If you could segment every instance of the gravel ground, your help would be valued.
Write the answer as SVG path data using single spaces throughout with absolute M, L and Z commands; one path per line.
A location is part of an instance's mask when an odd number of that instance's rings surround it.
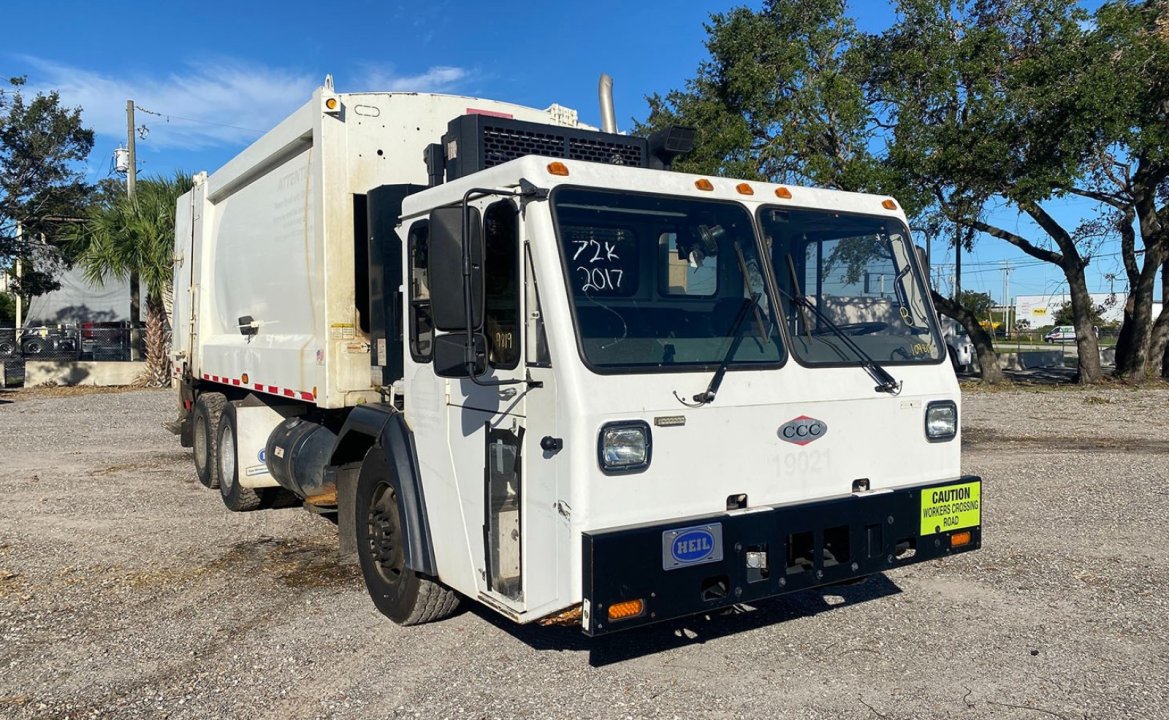
M 571 628 L 517 628 L 475 608 L 432 626 L 399 628 L 375 613 L 355 569 L 336 562 L 334 526 L 295 508 L 234 515 L 195 481 L 188 453 L 160 425 L 171 413 L 171 394 L 151 391 L 74 395 L 29 391 L 0 396 L 0 718 L 29 718 L 601 717 L 982 718 L 1169 718 L 1169 545 L 1154 533 L 1169 511 L 1169 391 L 1110 388 L 968 392 L 965 404 L 965 470 L 986 478 L 985 548 L 976 553 L 896 570 L 860 585 L 782 598 L 736 614 L 687 620 L 590 641 Z

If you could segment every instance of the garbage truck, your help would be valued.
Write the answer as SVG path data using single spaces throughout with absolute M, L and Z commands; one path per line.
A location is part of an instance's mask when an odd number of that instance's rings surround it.
M 586 126 L 566 107 L 536 109 L 476 98 L 420 93 L 337 93 L 328 81 L 299 109 L 212 175 L 201 173 L 176 208 L 173 356 L 179 415 L 172 427 L 193 453 L 195 474 L 235 512 L 267 507 L 278 493 L 336 522 L 341 549 L 355 556 L 374 606 L 400 625 L 439 620 L 462 602 L 477 601 L 518 623 L 576 622 L 590 637 L 843 582 L 981 547 L 981 479 L 960 470 L 960 393 L 903 210 L 894 198 L 674 171 L 672 162 L 694 144 L 694 129 L 673 126 L 643 138 L 617 133 L 608 113 L 602 129 Z

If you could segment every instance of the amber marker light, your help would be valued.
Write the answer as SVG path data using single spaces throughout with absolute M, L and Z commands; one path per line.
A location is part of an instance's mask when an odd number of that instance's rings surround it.
M 783 199 L 791 199 L 792 195 L 790 191 L 785 187 L 780 187 L 775 190 L 775 194 L 778 198 Z
M 708 179 L 702 178 L 695 181 L 695 186 L 698 190 L 707 191 L 713 191 L 714 187 L 712 183 Z
M 643 599 L 634 599 L 615 603 L 609 606 L 607 615 L 610 621 L 617 621 L 637 617 L 643 614 L 645 606 Z
M 249 376 L 246 372 L 241 375 L 241 383 L 245 384 L 245 385 L 249 383 Z
M 326 109 L 331 110 L 336 110 L 338 107 L 338 101 L 336 97 L 331 97 L 325 100 L 325 105 Z
M 569 170 L 564 163 L 557 161 L 547 164 L 547 169 L 550 174 L 560 176 L 569 176 Z
M 898 208 L 897 203 L 892 199 L 886 199 L 881 202 L 883 208 L 890 210 L 897 210 Z
M 967 530 L 965 531 L 956 532 L 950 535 L 950 546 L 953 548 L 968 545 L 972 542 L 972 535 L 971 531 Z
M 745 183 L 741 183 L 736 186 L 736 191 L 740 194 L 749 196 L 754 194 L 753 188 L 749 184 Z

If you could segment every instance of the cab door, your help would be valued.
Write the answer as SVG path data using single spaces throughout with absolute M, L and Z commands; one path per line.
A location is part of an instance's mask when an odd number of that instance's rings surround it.
M 479 589 L 515 612 L 524 611 L 523 557 L 524 447 L 527 393 L 523 355 L 524 268 L 522 262 L 520 213 L 511 198 L 490 200 L 480 205 L 483 221 L 483 280 L 484 300 L 482 332 L 486 341 L 486 372 L 476 379 L 462 378 L 449 380 L 448 440 L 460 495 L 468 546 Z

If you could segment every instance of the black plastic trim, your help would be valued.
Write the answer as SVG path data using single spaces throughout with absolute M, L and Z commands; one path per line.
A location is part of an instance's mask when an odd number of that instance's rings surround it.
M 414 437 L 402 414 L 390 404 L 370 403 L 356 406 L 349 414 L 339 434 L 330 465 L 335 467 L 367 457 L 375 463 L 374 468 L 388 479 L 395 490 L 404 538 L 403 546 L 406 568 L 433 577 L 439 577 L 434 555 Z

